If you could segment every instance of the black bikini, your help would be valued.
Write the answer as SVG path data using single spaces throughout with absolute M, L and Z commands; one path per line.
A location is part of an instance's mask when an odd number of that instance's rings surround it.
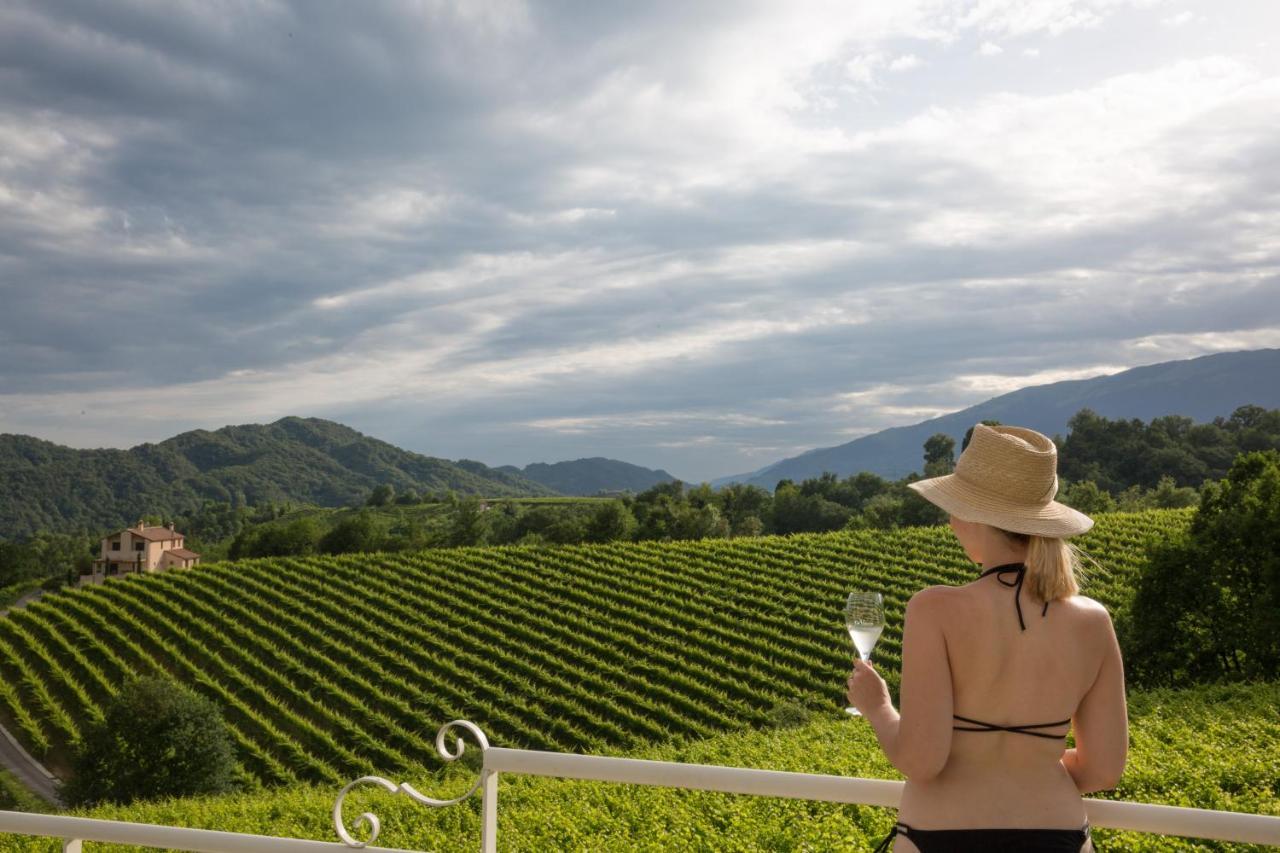
M 886 853 L 896 835 L 900 834 L 910 839 L 922 853 L 963 853 L 985 851 L 992 853 L 1014 853 L 1018 851 L 1038 851 L 1076 853 L 1091 839 L 1088 821 L 1079 829 L 1002 828 L 946 829 L 914 829 L 900 822 L 895 824 L 888 835 L 875 849 L 874 853 Z M 1003 726 L 953 714 L 954 718 L 971 726 L 952 726 L 955 731 L 993 732 L 1002 731 L 1058 740 L 1064 736 L 1030 730 L 1069 725 L 1071 719 L 1050 723 Z M 1026 630 L 1019 601 L 1021 588 L 1025 577 L 1025 564 L 1017 561 L 982 571 L 978 579 L 994 574 L 1001 584 L 1015 589 L 1015 605 L 1021 629 Z M 1011 583 L 1003 578 L 1003 574 L 1013 574 L 1017 577 Z M 1045 602 L 1041 617 L 1046 615 L 1049 602 Z

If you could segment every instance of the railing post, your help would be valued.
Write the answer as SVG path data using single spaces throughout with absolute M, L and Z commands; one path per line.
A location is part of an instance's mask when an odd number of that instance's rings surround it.
M 82 853 L 83 848 L 81 839 L 63 839 L 63 853 Z
M 482 790 L 482 804 L 481 853 L 496 853 L 498 790 L 498 771 L 483 770 L 481 784 Z

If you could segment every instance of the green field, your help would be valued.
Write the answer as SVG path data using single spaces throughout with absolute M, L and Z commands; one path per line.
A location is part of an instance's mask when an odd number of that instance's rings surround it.
M 339 781 L 369 772 L 388 774 L 435 760 L 429 737 L 438 723 L 463 716 L 482 726 L 495 744 L 554 750 L 594 750 L 708 736 L 769 723 L 777 706 L 798 701 L 820 707 L 840 707 L 851 652 L 839 615 L 844 595 L 854 586 L 884 589 L 889 624 L 876 656 L 892 685 L 896 680 L 902 610 L 911 593 L 928 584 L 965 582 L 975 573 L 947 528 L 917 528 L 891 532 L 835 533 L 688 542 L 611 544 L 557 548 L 507 547 L 253 560 L 123 579 L 53 594 L 0 620 L 0 712 L 9 728 L 57 771 L 108 697 L 132 673 L 167 672 L 217 702 L 231 725 L 243 767 L 264 785 Z M 1080 543 L 1097 561 L 1084 590 L 1114 607 L 1142 558 L 1141 539 L 1187 523 L 1189 511 L 1104 515 Z
M 224 563 L 59 592 L 0 619 L 0 716 L 31 750 L 60 770 L 85 727 L 129 674 L 166 671 L 218 703 L 231 726 L 244 770 L 262 788 L 234 796 L 96 810 L 97 816 L 332 840 L 326 814 L 341 784 L 365 773 L 409 781 L 434 796 L 466 789 L 466 769 L 441 765 L 431 742 L 439 724 L 461 716 L 482 726 L 493 744 L 895 778 L 869 730 L 841 713 L 850 651 L 839 613 L 844 594 L 854 586 L 883 589 L 890 623 L 876 656 L 891 685 L 897 681 L 902 610 L 913 591 L 934 583 L 964 583 L 976 573 L 946 527 L 893 531 L 584 546 L 471 548 Z M 640 849 L 857 849 L 893 822 L 886 810 L 507 776 L 503 782 L 502 837 L 507 849 L 606 849 L 623 844 Z M 1267 685 L 1130 695 L 1134 749 L 1117 798 L 1280 814 L 1280 692 Z M 1189 509 L 1101 515 L 1094 529 L 1075 541 L 1091 556 L 1083 590 L 1115 609 L 1123 603 L 1144 560 L 1144 540 L 1167 536 L 1190 521 Z M 369 792 L 386 828 L 380 843 L 424 849 L 475 849 L 477 802 L 436 813 Z M 1186 840 L 1099 833 L 1110 849 L 1187 850 Z

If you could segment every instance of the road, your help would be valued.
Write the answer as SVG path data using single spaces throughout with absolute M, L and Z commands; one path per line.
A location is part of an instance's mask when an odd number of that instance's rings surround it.
M 30 790 L 50 803 L 61 806 L 61 802 L 57 795 L 55 787 L 55 778 L 33 757 L 21 746 L 6 728 L 0 725 L 0 765 L 12 773 Z
M 55 790 L 55 777 L 24 749 L 6 728 L 0 724 L 0 766 L 11 772 L 30 790 L 47 801 L 56 805 L 62 805 Z M 36 589 L 22 596 L 9 607 L 0 610 L 1 617 L 12 609 L 20 608 L 43 595 L 46 590 Z

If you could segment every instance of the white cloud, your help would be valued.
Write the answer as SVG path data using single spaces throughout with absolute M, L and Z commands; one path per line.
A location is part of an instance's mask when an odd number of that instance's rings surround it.
M 978 53 L 983 56 L 995 56 L 1003 53 L 1004 51 L 1002 47 L 990 41 L 984 41 L 978 49 Z
M 904 54 L 897 57 L 890 62 L 888 66 L 889 70 L 894 71 L 906 71 L 918 67 L 922 64 L 920 58 L 914 54 Z
M 1195 17 L 1192 12 L 1186 10 L 1161 19 L 1161 24 L 1170 27 L 1180 27 L 1192 21 Z

